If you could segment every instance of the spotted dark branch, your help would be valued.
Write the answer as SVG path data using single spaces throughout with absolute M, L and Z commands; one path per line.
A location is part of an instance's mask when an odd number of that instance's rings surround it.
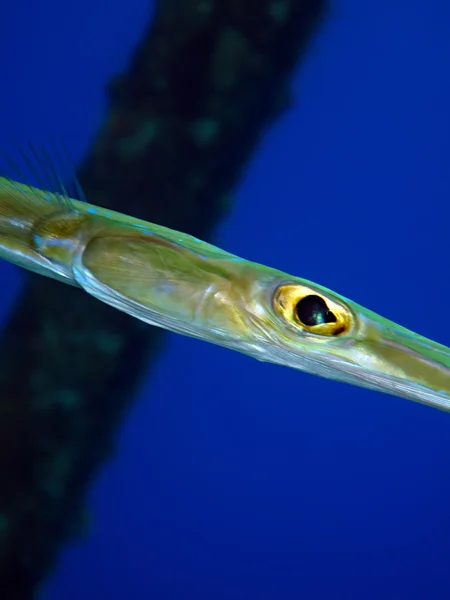
M 155 18 L 136 50 L 127 71 L 116 78 L 109 87 L 110 106 L 103 126 L 78 173 L 89 201 L 188 232 L 205 239 L 230 205 L 230 195 L 264 131 L 289 103 L 289 80 L 294 67 L 323 14 L 325 0 L 159 0 Z M 161 346 L 162 333 L 93 300 L 76 289 L 32 275 L 14 309 L 0 342 L 0 583 L 2 600 L 31 598 L 34 587 L 48 574 L 62 544 L 77 534 L 77 520 L 87 486 L 113 449 L 115 437 L 123 415 L 132 403 L 135 385 Z

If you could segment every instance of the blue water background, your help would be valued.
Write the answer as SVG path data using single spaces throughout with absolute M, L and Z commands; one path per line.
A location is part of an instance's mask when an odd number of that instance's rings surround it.
M 281 599 L 448 599 L 450 595 L 450 415 L 409 402 L 266 364 L 201 342 L 170 335 L 163 352 L 143 383 L 133 408 L 119 435 L 116 456 L 104 467 L 87 498 L 91 524 L 84 539 L 68 547 L 42 593 L 44 600 Z M 216 230 L 214 240 L 227 250 L 323 284 L 426 336 L 450 345 L 450 4 L 445 0 L 330 0 L 330 11 L 292 83 L 292 108 L 268 130 L 234 197 L 232 211 Z M 75 161 L 81 160 L 105 114 L 105 83 L 124 68 L 152 10 L 147 0 L 112 2 L 105 0 L 10 0 L 2 4 L 0 138 L 6 145 L 11 138 L 61 136 Z M 1 317 L 4 322 L 21 286 L 22 272 L 1 262 Z

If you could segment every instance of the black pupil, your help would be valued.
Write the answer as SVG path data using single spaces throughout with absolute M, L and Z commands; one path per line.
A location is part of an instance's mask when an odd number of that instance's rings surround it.
M 295 310 L 300 321 L 305 325 L 310 326 L 314 326 L 326 323 L 333 323 L 337 321 L 336 316 L 328 308 L 323 298 L 315 295 L 308 295 L 300 300 L 297 304 Z

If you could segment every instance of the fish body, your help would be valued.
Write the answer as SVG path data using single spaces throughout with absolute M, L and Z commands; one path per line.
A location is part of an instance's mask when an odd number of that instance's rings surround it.
M 0 177 L 0 257 L 35 272 L 81 288 L 98 299 L 149 324 L 227 347 L 261 360 L 283 365 L 328 378 L 392 394 L 445 410 L 450 411 L 450 351 L 447 347 L 420 336 L 318 284 L 236 256 L 186 234 L 96 206 L 70 196 L 62 185 L 56 193 Z

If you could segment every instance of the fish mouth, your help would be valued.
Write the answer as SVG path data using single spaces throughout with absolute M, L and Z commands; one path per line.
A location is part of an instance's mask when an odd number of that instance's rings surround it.
M 438 343 L 414 333 L 380 317 L 373 318 L 371 314 L 366 314 L 360 319 L 361 329 L 355 340 L 352 350 L 353 358 L 352 364 L 347 364 L 345 369 L 360 377 L 366 382 L 361 385 L 445 410 L 450 411 L 450 349 Z
M 267 285 L 257 287 L 254 297 L 258 298 L 263 287 L 265 296 L 257 303 L 257 307 L 270 305 L 272 311 L 265 311 L 262 319 L 261 312 L 255 309 L 249 313 L 253 316 L 251 331 L 258 322 L 265 342 L 255 345 L 256 350 L 248 353 L 260 359 L 283 365 L 315 375 L 401 397 L 450 412 L 450 348 L 419 335 L 327 289 L 307 281 L 276 278 Z M 322 327 L 322 323 L 310 323 L 297 313 L 299 303 L 310 296 L 322 299 L 322 305 L 330 311 L 335 319 L 325 322 L 333 324 L 329 327 Z M 340 319 L 345 326 L 344 330 L 332 326 Z

